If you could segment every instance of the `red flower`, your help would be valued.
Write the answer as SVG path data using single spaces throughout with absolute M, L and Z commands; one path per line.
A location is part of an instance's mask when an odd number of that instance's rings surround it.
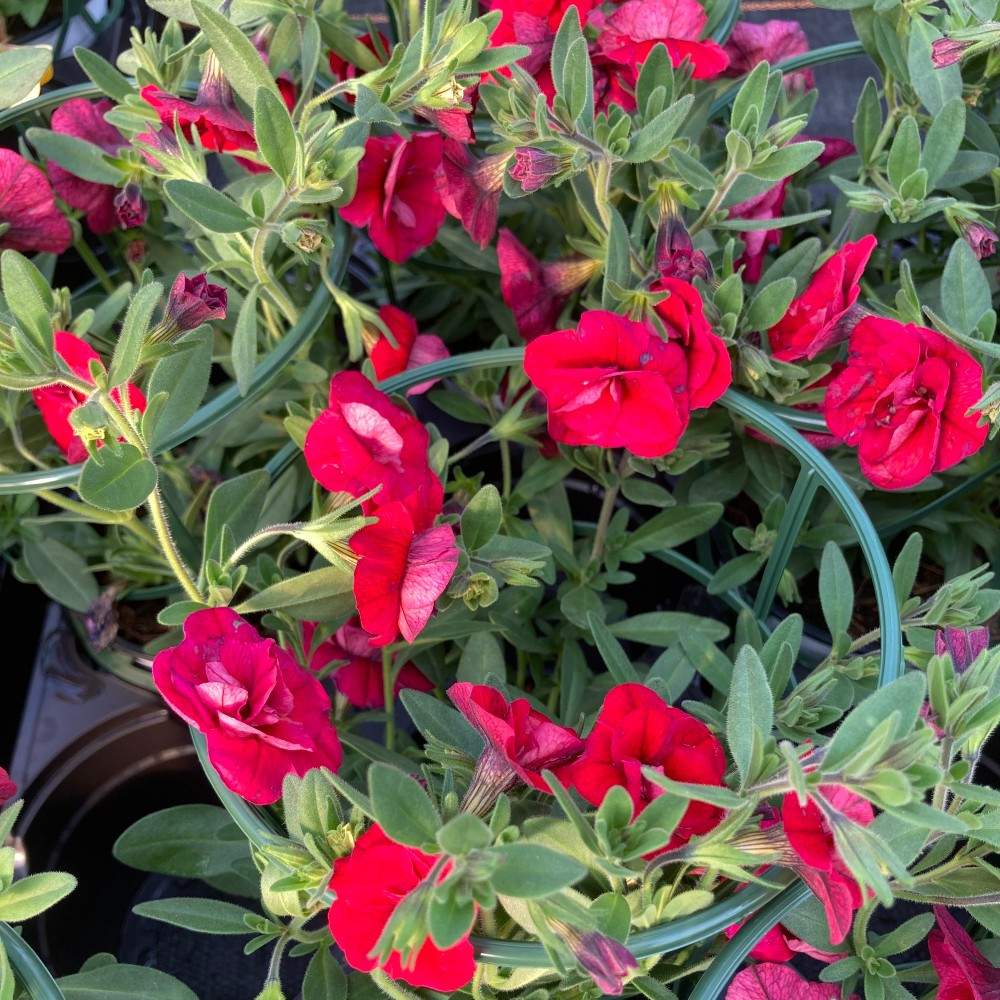
M 797 859 L 791 865 L 822 903 L 828 920 L 831 942 L 836 945 L 843 941 L 850 929 L 853 911 L 859 908 L 864 900 L 859 887 L 837 851 L 832 830 L 822 811 L 810 797 L 803 807 L 794 792 L 785 795 L 782 805 L 782 822 L 785 836 Z M 826 803 L 849 820 L 860 825 L 868 825 L 875 818 L 869 802 L 839 786 L 820 786 L 819 792 Z
M 79 462 L 87 458 L 88 451 L 70 423 L 70 414 L 78 407 L 87 402 L 87 396 L 77 390 L 65 385 L 56 384 L 33 390 L 33 398 L 54 441 L 70 462 Z M 100 360 L 97 352 L 83 340 L 67 332 L 57 331 L 54 336 L 55 352 L 67 365 L 75 376 L 92 384 L 89 365 L 92 360 Z M 146 398 L 137 386 L 130 383 L 127 387 L 128 404 L 131 408 L 144 412 L 146 408 Z M 122 403 L 119 389 L 115 388 L 111 393 L 112 398 L 120 407 Z
M 12 781 L 6 769 L 0 766 L 0 808 L 4 807 L 8 801 L 12 800 L 17 795 L 17 785 Z
M 992 964 L 978 949 L 968 933 L 944 906 L 933 906 L 937 925 L 927 938 L 932 963 L 939 979 L 937 1000 L 1000 1000 L 1000 969 Z
M 492 0 L 489 4 L 490 10 L 499 10 L 503 12 L 502 27 L 521 15 L 540 19 L 553 34 L 558 30 L 565 15 L 571 7 L 575 7 L 578 17 L 584 17 L 594 8 L 599 5 L 599 0 Z M 498 44 L 497 35 L 501 30 L 499 26 L 491 40 L 494 45 Z M 505 45 L 512 39 L 505 39 Z
M 309 665 L 314 672 L 336 661 L 347 661 L 332 672 L 332 679 L 338 690 L 352 706 L 363 709 L 380 709 L 385 707 L 381 655 L 371 644 L 370 637 L 361 627 L 358 617 L 352 617 L 332 637 L 319 644 L 312 654 Z M 429 692 L 435 687 L 412 663 L 407 663 L 398 671 L 394 685 L 394 694 L 405 688 Z M 305 622 L 303 626 L 303 638 L 306 648 L 310 647 L 315 630 L 315 623 Z
M 781 232 L 778 228 L 773 230 L 751 230 L 738 234 L 746 247 L 743 253 L 736 263 L 736 267 L 744 266 L 743 279 L 749 282 L 755 282 L 760 279 L 763 267 L 763 261 L 768 249 L 777 245 L 780 240 Z M 763 193 L 729 208 L 728 218 L 755 220 L 780 218 L 782 211 L 789 178 L 785 179 Z
M 655 248 L 655 262 L 662 278 L 675 278 L 690 282 L 697 276 L 709 282 L 714 274 L 710 261 L 704 252 L 694 250 L 691 238 L 682 221 L 677 216 L 669 215 L 658 227 Z
M 626 788 L 633 802 L 635 816 L 639 815 L 663 791 L 642 776 L 642 767 L 649 766 L 675 781 L 721 786 L 726 767 L 723 748 L 705 725 L 683 711 L 670 707 L 653 691 L 639 684 L 622 684 L 613 688 L 606 697 L 582 755 L 568 772 L 572 786 L 591 804 L 600 805 L 609 789 L 616 785 Z M 709 832 L 722 818 L 722 810 L 712 805 L 692 801 L 666 848 L 671 849 L 688 842 L 692 836 Z
M 689 364 L 683 348 L 675 341 L 665 342 L 646 325 L 607 311 L 585 311 L 576 330 L 563 330 L 537 338 L 527 345 L 523 366 L 529 378 L 548 403 L 549 431 L 554 440 L 571 445 L 588 445 L 609 448 L 624 447 L 641 457 L 658 458 L 672 451 L 688 424 L 688 405 L 685 390 Z
M 541 713 L 532 709 L 526 699 L 518 698 L 509 703 L 498 690 L 488 686 L 459 682 L 448 688 L 448 694 L 454 704 L 487 742 L 462 806 L 465 810 L 487 814 L 500 794 L 514 787 L 519 780 L 538 790 L 548 792 L 550 788 L 540 773 L 550 769 L 559 776 L 584 749 L 584 742 L 573 730 L 554 723 Z
M 605 22 L 603 15 L 592 14 L 590 20 L 600 31 L 597 42 L 602 53 L 610 59 L 626 66 L 636 75 L 652 49 L 658 43 L 664 43 L 674 67 L 689 58 L 694 79 L 713 79 L 725 69 L 729 60 L 724 50 L 713 40 L 697 41 L 707 23 L 705 9 L 695 0 L 625 0 Z
M 371 645 L 380 647 L 396 641 L 401 633 L 406 642 L 412 642 L 428 622 L 437 599 L 447 587 L 459 558 L 453 530 L 447 525 L 430 527 L 437 511 L 421 502 L 421 495 L 408 497 L 408 502 L 397 501 L 379 506 L 375 513 L 379 521 L 362 529 L 351 538 L 350 545 L 353 552 L 360 557 L 354 574 L 354 593 L 362 626 L 372 636 Z
M 391 331 L 398 345 L 394 348 L 385 336 L 380 334 L 370 351 L 370 357 L 379 382 L 394 375 L 449 357 L 449 352 L 441 338 L 433 334 L 419 334 L 415 318 L 395 307 L 388 305 L 380 308 L 379 316 Z M 425 393 L 436 383 L 435 379 L 412 387 L 405 392 L 407 396 Z
M 226 318 L 228 299 L 226 290 L 220 286 L 209 283 L 204 273 L 198 274 L 190 278 L 180 272 L 175 280 L 169 293 L 164 315 L 164 324 L 169 326 L 171 336 L 194 329 L 210 321 Z
M 681 388 L 690 409 L 705 408 L 718 399 L 732 382 L 731 362 L 724 342 L 713 333 L 704 313 L 704 307 L 700 294 L 692 284 L 677 278 L 664 278 L 651 286 L 651 291 L 671 293 L 667 298 L 655 306 L 656 315 L 664 325 L 669 341 L 678 343 L 683 347 L 688 372 Z
M 989 429 L 965 414 L 981 397 L 983 369 L 969 353 L 936 331 L 871 315 L 861 320 L 850 336 L 848 366 L 829 386 L 823 406 L 830 431 L 842 441 L 858 448 L 862 472 L 875 485 L 885 489 L 899 489 L 916 485 L 932 473 L 951 467 L 977 451 L 985 441 Z
M 478 159 L 460 142 L 450 138 L 444 140 L 441 181 L 438 192 L 448 213 L 459 220 L 471 238 L 483 248 L 491 241 L 496 231 L 498 207 L 508 156 L 503 154 Z
M 366 513 L 423 489 L 432 520 L 441 509 L 443 490 L 440 481 L 427 466 L 428 433 L 420 422 L 378 390 L 360 372 L 339 372 L 330 382 L 330 408 L 319 415 L 307 433 L 304 446 L 305 459 L 314 478 L 330 492 L 345 492 L 358 497 L 379 485 L 383 488 L 363 506 Z
M 556 94 L 551 74 L 550 60 L 555 34 L 562 14 L 554 27 L 549 26 L 546 12 L 551 6 L 548 2 L 527 4 L 532 9 L 526 9 L 522 0 L 491 0 L 490 10 L 501 10 L 502 19 L 490 38 L 491 47 L 513 44 L 528 46 L 529 54 L 518 60 L 518 65 L 535 79 L 536 83 L 551 103 Z M 495 71 L 496 75 L 510 79 L 511 69 L 504 67 Z M 562 2 L 552 7 L 553 11 L 562 11 Z M 492 74 L 484 74 L 484 80 L 488 81 Z M 573 3 L 578 13 L 581 5 Z M 531 13 L 544 7 L 544 12 Z M 584 0 L 589 6 L 594 0 Z
M 114 202 L 119 190 L 113 185 L 99 183 L 78 177 L 55 162 L 49 161 L 46 168 L 56 195 L 72 208 L 85 213 L 88 229 L 97 234 L 109 233 L 119 227 L 119 216 Z M 104 115 L 115 106 L 110 100 L 89 101 L 82 98 L 74 98 L 66 102 L 53 112 L 51 120 L 52 131 L 88 141 L 101 148 L 104 152 L 115 155 L 125 143 L 120 133 L 104 119 Z
M 773 19 L 760 24 L 738 21 L 724 47 L 730 63 L 723 74 L 728 77 L 741 77 L 752 71 L 760 62 L 767 61 L 772 67 L 777 63 L 809 51 L 809 42 L 805 32 L 798 22 Z M 785 75 L 785 85 L 788 90 L 804 91 L 815 86 L 812 70 L 807 69 Z
M 404 262 L 420 249 L 432 244 L 444 221 L 445 209 L 437 190 L 436 175 L 442 161 L 443 139 L 438 133 L 416 133 L 407 140 L 398 135 L 368 138 L 358 170 L 357 188 L 354 198 L 340 213 L 344 220 L 356 226 L 367 226 L 371 241 L 384 256 L 397 263 Z
M 6 223 L 8 227 L 0 237 L 0 249 L 47 252 L 61 254 L 72 244 L 72 231 L 68 221 L 56 206 L 48 180 L 40 169 L 12 150 L 0 149 L 0 224 Z
M 351 854 L 335 862 L 330 889 L 337 895 L 328 912 L 330 932 L 351 967 L 362 972 L 369 972 L 378 967 L 390 976 L 417 987 L 424 987 L 448 993 L 462 989 L 472 980 L 476 967 L 472 946 L 467 936 L 448 949 L 438 949 L 428 937 L 409 964 L 404 966 L 400 953 L 395 950 L 382 965 L 370 956 L 395 909 L 428 875 L 437 859 L 414 848 L 399 845 L 390 840 L 376 824 L 357 839 Z
M 530 341 L 541 335 L 553 332 L 561 311 L 572 293 L 589 279 L 599 263 L 581 255 L 549 263 L 540 262 L 520 243 L 510 230 L 501 229 L 497 243 L 501 292 L 505 303 L 512 309 L 518 331 L 525 340 Z
M 819 353 L 847 338 L 851 331 L 852 309 L 859 295 L 859 282 L 872 252 L 877 244 L 876 238 L 870 235 L 855 243 L 846 243 L 820 266 L 804 293 L 791 303 L 785 316 L 767 332 L 773 355 L 777 360 L 794 361 L 803 358 L 813 358 Z
M 725 1000 L 841 1000 L 841 991 L 839 984 L 806 982 L 793 968 L 782 965 L 766 963 L 752 966 L 739 972 L 732 981 L 727 991 Z M 857 1000 L 856 994 L 849 1000 Z
M 184 639 L 176 646 L 157 653 L 152 666 L 153 680 L 164 699 L 184 720 L 206 735 L 209 757 L 227 788 L 259 805 L 278 801 L 285 774 L 303 775 L 313 767 L 325 766 L 336 772 L 343 757 L 335 729 L 329 720 L 330 700 L 318 681 L 273 640 L 262 638 L 254 628 L 230 608 L 215 608 L 193 612 L 184 623 Z

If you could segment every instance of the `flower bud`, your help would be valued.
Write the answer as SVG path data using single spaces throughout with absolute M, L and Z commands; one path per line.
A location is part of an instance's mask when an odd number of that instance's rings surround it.
M 967 218 L 958 218 L 958 225 L 963 239 L 969 244 L 978 260 L 982 260 L 990 256 L 995 252 L 998 240 L 997 233 L 978 220 Z
M 948 626 L 936 632 L 935 639 L 935 654 L 940 655 L 950 655 L 956 673 L 961 674 L 976 660 L 980 653 L 988 648 L 990 636 L 989 629 L 983 626 L 972 629 Z
M 511 170 L 511 177 L 520 183 L 525 193 L 530 193 L 542 187 L 551 179 L 566 169 L 570 162 L 568 158 L 531 147 L 519 147 L 514 151 L 515 162 Z
M 691 239 L 682 221 L 676 215 L 670 215 L 661 220 L 657 233 L 655 251 L 655 263 L 663 278 L 671 277 L 690 282 L 696 275 L 709 282 L 714 273 L 711 264 L 704 252 L 694 250 Z
M 225 318 L 227 306 L 227 291 L 220 286 L 209 283 L 203 273 L 189 279 L 184 273 L 178 275 L 170 291 L 163 319 L 150 335 L 150 342 L 158 342 L 172 339 L 209 321 Z
M 471 576 L 462 595 L 462 599 L 468 608 L 474 611 L 481 607 L 488 607 L 495 603 L 499 596 L 497 583 L 488 573 L 480 572 Z
M 113 201 L 119 222 L 123 229 L 131 229 L 142 225 L 147 221 L 149 214 L 149 207 L 142 196 L 141 189 L 137 183 L 130 181 L 118 192 Z
M 942 37 L 933 41 L 931 47 L 931 57 L 933 66 L 939 69 L 960 62 L 965 53 L 972 43 L 968 41 L 961 41 L 952 38 Z

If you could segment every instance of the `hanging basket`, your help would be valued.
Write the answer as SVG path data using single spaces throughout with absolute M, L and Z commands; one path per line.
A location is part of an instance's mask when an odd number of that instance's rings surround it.
M 779 443 L 798 460 L 801 470 L 793 489 L 752 610 L 759 625 L 769 616 L 781 577 L 818 488 L 823 487 L 840 508 L 855 533 L 875 590 L 882 636 L 878 684 L 879 688 L 898 678 L 904 669 L 902 631 L 889 563 L 877 533 L 861 503 L 827 458 L 771 407 L 730 388 L 720 403 L 756 430 Z M 733 924 L 748 921 L 720 952 L 691 993 L 690 1000 L 715 1000 L 757 942 L 787 914 L 811 896 L 809 889 L 793 874 L 782 872 L 771 887 L 750 885 L 729 899 L 665 925 L 631 934 L 626 945 L 638 960 L 709 941 Z M 200 761 L 223 806 L 254 847 L 264 848 L 286 835 L 272 814 L 252 805 L 225 787 L 209 760 L 204 736 L 191 730 Z M 399 374 L 378 384 L 383 391 L 396 394 L 413 385 L 481 367 L 508 367 L 522 362 L 523 348 L 506 348 L 456 356 Z M 471 936 L 477 960 L 505 967 L 549 968 L 551 963 L 541 943 Z M 659 553 L 660 558 L 704 584 L 713 572 L 674 551 Z M 737 609 L 750 606 L 737 595 L 725 595 Z M 278 453 L 289 462 L 298 449 Z

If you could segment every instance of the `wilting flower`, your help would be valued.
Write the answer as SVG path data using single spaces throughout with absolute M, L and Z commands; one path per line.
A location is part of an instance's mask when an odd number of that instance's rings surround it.
M 363 158 L 359 164 L 356 193 L 350 203 L 339 211 L 343 219 L 354 226 L 367 226 L 371 240 L 382 254 L 396 263 L 404 262 L 420 249 L 432 244 L 445 219 L 445 208 L 438 193 L 436 175 L 442 161 L 443 139 L 438 133 L 415 133 L 408 140 L 396 134 L 386 137 L 371 136 L 367 141 Z
M 147 221 L 149 213 L 149 207 L 143 198 L 139 185 L 134 182 L 129 182 L 114 196 L 113 203 L 118 221 L 122 228 L 127 229 L 138 227 Z
M 725 1000 L 841 1000 L 840 984 L 834 983 L 815 983 L 806 981 L 790 966 L 767 963 L 754 965 L 739 972 L 728 987 Z M 849 1000 L 857 1000 L 856 994 Z
M 397 345 L 393 347 L 389 340 L 380 332 L 370 349 L 370 357 L 378 380 L 382 381 L 394 375 L 449 357 L 449 351 L 441 338 L 433 334 L 420 334 L 414 317 L 396 307 L 387 304 L 379 309 L 379 316 L 392 333 Z M 405 392 L 407 396 L 425 393 L 436 383 L 435 379 L 413 386 Z
M 198 274 L 190 278 L 181 273 L 176 278 L 171 288 L 165 311 L 167 320 L 180 332 L 192 330 L 205 323 L 225 318 L 228 304 L 227 292 L 223 287 L 209 283 L 205 274 Z
M 694 250 L 691 238 L 682 221 L 676 215 L 670 215 L 662 220 L 658 228 L 655 249 L 655 262 L 662 278 L 676 278 L 689 283 L 696 276 L 710 282 L 713 274 L 711 263 L 703 251 Z
M 669 341 L 678 344 L 683 348 L 687 371 L 682 385 L 674 390 L 684 397 L 688 409 L 706 408 L 716 401 L 732 382 L 731 360 L 724 342 L 713 333 L 704 313 L 703 301 L 697 289 L 688 282 L 677 278 L 664 278 L 650 286 L 653 292 L 669 292 L 669 296 L 654 307 L 655 314 L 663 325 Z
M 933 906 L 936 923 L 928 938 L 928 944 L 931 960 L 939 981 L 937 996 L 938 1000 L 1000 1000 L 1000 968 L 995 966 L 982 954 L 966 930 L 951 914 L 945 906 Z
M 441 507 L 428 507 L 422 492 L 404 500 L 383 504 L 373 512 L 378 521 L 361 529 L 350 540 L 350 548 L 359 557 L 354 576 L 354 593 L 362 626 L 372 637 L 371 644 L 379 648 L 393 642 L 401 635 L 408 642 L 412 642 L 425 626 L 434 610 L 434 604 L 448 586 L 459 557 L 453 530 L 447 525 L 432 527 L 432 521 Z
M 460 142 L 450 138 L 444 140 L 443 149 L 441 182 L 438 189 L 447 213 L 460 220 L 470 237 L 483 248 L 491 241 L 496 231 L 498 207 L 508 157 L 505 153 L 478 159 Z
M 429 435 L 422 423 L 376 388 L 360 372 L 337 373 L 330 382 L 330 407 L 319 415 L 308 431 L 304 445 L 305 458 L 312 475 L 326 490 L 360 496 L 379 486 L 380 491 L 363 505 L 364 513 L 372 513 L 376 508 L 407 497 L 419 489 L 424 490 L 425 506 L 432 520 L 440 511 L 443 500 L 443 488 L 440 481 L 428 467 L 427 454 Z
M 570 295 L 590 278 L 599 266 L 599 262 L 581 255 L 546 263 L 540 262 L 521 244 L 510 230 L 501 229 L 497 243 L 501 292 L 505 303 L 512 309 L 518 331 L 525 340 L 530 341 L 543 334 L 551 333 Z
M 50 434 L 57 445 L 70 462 L 79 462 L 87 459 L 87 449 L 70 422 L 70 416 L 73 411 L 87 402 L 88 396 L 76 389 L 66 385 L 55 384 L 33 390 L 32 395 Z M 54 348 L 57 355 L 62 359 L 77 378 L 93 384 L 90 372 L 90 361 L 99 360 L 99 355 L 89 344 L 74 335 L 64 331 L 57 331 L 54 336 Z M 146 408 L 146 398 L 138 387 L 130 383 L 126 391 L 129 408 L 143 412 Z M 112 399 L 121 407 L 122 403 L 120 391 L 116 386 L 110 393 Z
M 996 250 L 998 238 L 997 233 L 981 222 L 976 220 L 962 218 L 958 223 L 963 238 L 972 249 L 977 259 L 982 260 L 993 255 Z
M 615 313 L 597 310 L 583 313 L 576 330 L 564 330 L 538 337 L 527 345 L 524 361 L 525 373 L 547 401 L 549 432 L 554 440 L 571 445 L 588 445 L 609 448 L 624 447 L 640 457 L 659 458 L 672 451 L 687 426 L 689 405 L 686 393 L 688 361 L 683 347 L 675 340 L 665 342 L 644 323 L 637 323 Z
M 558 175 L 569 167 L 569 158 L 532 147 L 517 147 L 514 152 L 514 163 L 510 171 L 511 178 L 518 182 L 526 193 L 531 193 L 541 188 L 550 180 Z
M 606 697 L 592 731 L 586 740 L 586 750 L 568 772 L 571 785 L 590 803 L 599 806 L 612 786 L 624 787 L 631 797 L 636 817 L 664 791 L 643 776 L 642 767 L 650 767 L 674 781 L 722 786 L 726 767 L 723 747 L 704 724 L 681 710 L 669 706 L 654 692 L 640 684 L 622 684 L 613 688 Z M 667 846 L 669 850 L 688 842 L 692 836 L 708 832 L 720 821 L 723 811 L 709 804 L 692 800 Z
M 12 781 L 6 769 L 0 766 L 0 809 L 17 795 L 17 785 Z
M 369 634 L 362 629 L 358 617 L 352 617 L 333 636 L 319 644 L 311 655 L 309 666 L 315 672 L 333 662 L 346 661 L 332 672 L 331 677 L 338 690 L 352 706 L 363 709 L 382 709 L 385 705 L 381 654 L 371 643 Z M 412 663 L 407 663 L 397 673 L 394 684 L 394 694 L 403 689 L 414 689 L 427 692 L 435 687 Z M 315 623 L 303 622 L 303 640 L 308 651 L 315 631 Z
M 596 45 L 606 57 L 629 68 L 636 75 L 652 49 L 658 43 L 664 44 L 674 66 L 680 66 L 685 59 L 690 59 L 692 75 L 695 79 L 713 79 L 725 69 L 729 60 L 724 50 L 713 40 L 698 41 L 707 23 L 705 9 L 695 0 L 624 0 L 606 20 L 599 11 L 591 15 L 590 23 L 600 29 Z
M 782 860 L 796 871 L 822 903 L 828 921 L 831 941 L 835 945 L 843 941 L 850 929 L 853 911 L 859 908 L 864 900 L 859 886 L 838 853 L 832 829 L 825 815 L 810 797 L 803 807 L 795 793 L 787 793 L 782 802 L 783 833 L 795 857 Z M 827 804 L 850 821 L 860 825 L 869 825 L 875 818 L 870 803 L 840 786 L 820 786 L 818 793 Z
M 229 607 L 195 611 L 184 620 L 184 638 L 178 645 L 157 653 L 152 668 L 154 682 L 167 703 L 187 722 L 206 735 L 209 758 L 228 789 L 259 805 L 279 800 L 285 774 L 304 775 L 310 768 L 325 766 L 336 772 L 342 760 L 341 746 L 329 718 L 330 700 L 319 682 L 272 639 L 262 638 L 254 628 Z
M 724 48 L 730 62 L 723 75 L 729 77 L 741 77 L 749 73 L 761 62 L 766 61 L 773 67 L 777 63 L 809 51 L 809 41 L 799 22 L 774 19 L 758 24 L 738 20 Z M 807 70 L 786 74 L 784 81 L 788 91 L 803 91 L 814 87 L 814 79 L 811 70 Z
M 916 485 L 932 473 L 949 468 L 977 451 L 985 441 L 989 428 L 977 426 L 976 417 L 965 414 L 981 397 L 983 369 L 968 352 L 936 331 L 870 315 L 857 325 L 850 336 L 848 365 L 829 385 L 824 403 L 824 413 L 831 432 L 847 444 L 858 447 L 862 472 L 873 483 L 883 489 L 899 489 Z
M 960 674 L 967 670 L 983 651 L 989 647 L 990 631 L 986 626 L 967 628 L 947 626 L 935 632 L 935 655 L 950 655 L 956 673 Z
M 522 781 L 535 789 L 548 792 L 549 788 L 541 773 L 550 769 L 558 776 L 565 771 L 567 765 L 583 751 L 584 743 L 573 730 L 554 723 L 541 713 L 531 708 L 526 698 L 518 698 L 510 702 L 497 690 L 489 686 L 460 682 L 448 688 L 448 695 L 459 710 L 485 740 L 485 748 L 477 764 L 476 771 L 462 805 L 462 809 L 484 815 L 488 814 L 499 795 Z
M 972 41 L 963 41 L 946 37 L 942 37 L 932 41 L 931 50 L 932 65 L 936 68 L 942 68 L 960 62 L 973 43 Z
M 581 969 L 588 974 L 605 995 L 621 995 L 626 980 L 638 971 L 639 967 L 637 960 L 625 945 L 600 931 L 585 931 L 561 921 L 552 920 L 551 924 L 569 948 Z
M 69 222 L 56 206 L 49 181 L 41 170 L 12 150 L 0 149 L 0 225 L 6 224 L 8 228 L 0 236 L 0 249 L 47 252 L 61 254 L 72 242 L 72 232 Z
M 472 980 L 476 967 L 472 946 L 467 935 L 449 949 L 438 949 L 429 936 L 408 964 L 404 964 L 400 953 L 394 950 L 381 965 L 371 954 L 395 910 L 431 871 L 438 857 L 392 842 L 376 824 L 357 839 L 351 854 L 335 861 L 330 888 L 337 895 L 327 914 L 331 934 L 351 968 L 367 973 L 378 967 L 391 977 L 418 987 L 424 987 L 448 993 L 462 989 Z
M 113 185 L 96 182 L 79 177 L 53 161 L 49 161 L 46 168 L 56 195 L 73 208 L 84 213 L 88 228 L 96 234 L 108 233 L 119 227 L 119 218 L 115 203 L 118 189 Z M 113 103 L 106 99 L 91 101 L 81 98 L 73 98 L 52 112 L 51 127 L 53 131 L 90 142 L 109 154 L 116 155 L 125 142 L 120 133 L 103 116 L 114 107 Z
M 793 361 L 803 358 L 813 358 L 819 353 L 850 336 L 852 323 L 860 318 L 853 309 L 860 292 L 859 282 L 872 252 L 877 244 L 876 237 L 869 235 L 857 242 L 845 244 L 820 266 L 804 293 L 793 301 L 782 319 L 767 332 L 773 355 L 778 360 Z

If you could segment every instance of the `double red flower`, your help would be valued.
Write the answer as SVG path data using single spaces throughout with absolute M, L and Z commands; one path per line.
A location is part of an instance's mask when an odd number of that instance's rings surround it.
M 330 889 L 337 895 L 328 912 L 329 926 L 333 937 L 351 967 L 362 972 L 369 972 L 378 967 L 390 976 L 417 987 L 424 987 L 448 993 L 462 989 L 472 980 L 476 967 L 472 946 L 467 936 L 451 947 L 440 950 L 429 937 L 409 964 L 404 965 L 400 953 L 395 950 L 381 966 L 371 954 L 394 911 L 427 877 L 437 859 L 414 848 L 397 844 L 389 839 L 376 824 L 357 839 L 351 854 L 335 862 Z
M 965 415 L 981 396 L 983 369 L 967 351 L 936 331 L 870 315 L 857 324 L 850 337 L 847 367 L 829 384 L 823 410 L 831 432 L 843 442 L 858 447 L 861 470 L 870 481 L 882 489 L 900 489 L 916 485 L 933 473 L 949 468 L 977 451 L 987 439 L 988 427 L 977 425 L 977 417 Z
M 722 786 L 726 767 L 723 747 L 704 724 L 681 710 L 669 706 L 656 693 L 640 684 L 621 684 L 612 689 L 606 697 L 582 755 L 568 771 L 570 784 L 590 803 L 599 806 L 610 788 L 617 785 L 627 790 L 637 816 L 664 791 L 643 776 L 642 767 L 650 767 L 674 781 Z M 712 829 L 722 817 L 722 809 L 692 800 L 666 848 L 675 848 Z
M 391 332 L 396 342 L 396 347 L 380 332 L 370 349 L 370 356 L 377 379 L 381 381 L 400 373 L 448 357 L 449 351 L 441 338 L 434 334 L 419 333 L 417 322 L 414 317 L 393 305 L 385 305 L 379 309 L 379 316 Z M 405 392 L 407 396 L 422 394 L 436 384 L 434 380 L 413 386 Z
M 665 279 L 656 287 L 671 293 L 656 309 L 669 337 L 666 341 L 649 326 L 606 311 L 585 311 L 576 330 L 563 330 L 537 338 L 526 347 L 524 365 L 527 376 L 548 402 L 550 436 L 564 444 L 626 448 L 641 457 L 659 458 L 673 450 L 688 425 L 690 409 L 708 406 L 731 382 L 731 365 L 723 344 L 711 331 L 704 316 L 700 295 L 694 287 L 676 279 Z
M 32 390 L 33 398 L 40 411 L 48 431 L 69 462 L 80 462 L 87 458 L 87 449 L 70 422 L 70 415 L 77 408 L 87 402 L 87 396 L 75 389 L 60 383 Z M 55 353 L 64 361 L 76 377 L 93 385 L 90 369 L 91 361 L 100 360 L 97 352 L 83 340 L 65 331 L 57 331 L 54 336 Z M 128 384 L 126 391 L 129 408 L 145 412 L 146 400 L 140 389 L 132 384 Z M 111 390 L 111 397 L 120 407 L 122 403 L 119 388 Z
M 193 612 L 184 622 L 184 639 L 176 646 L 157 653 L 152 666 L 153 680 L 164 699 L 184 720 L 206 735 L 209 758 L 227 787 L 252 802 L 267 805 L 280 799 L 283 779 L 288 772 L 303 775 L 313 767 L 325 766 L 336 772 L 342 760 L 342 750 L 330 716 L 330 700 L 320 683 L 273 640 L 264 638 L 231 608 L 215 608 Z

